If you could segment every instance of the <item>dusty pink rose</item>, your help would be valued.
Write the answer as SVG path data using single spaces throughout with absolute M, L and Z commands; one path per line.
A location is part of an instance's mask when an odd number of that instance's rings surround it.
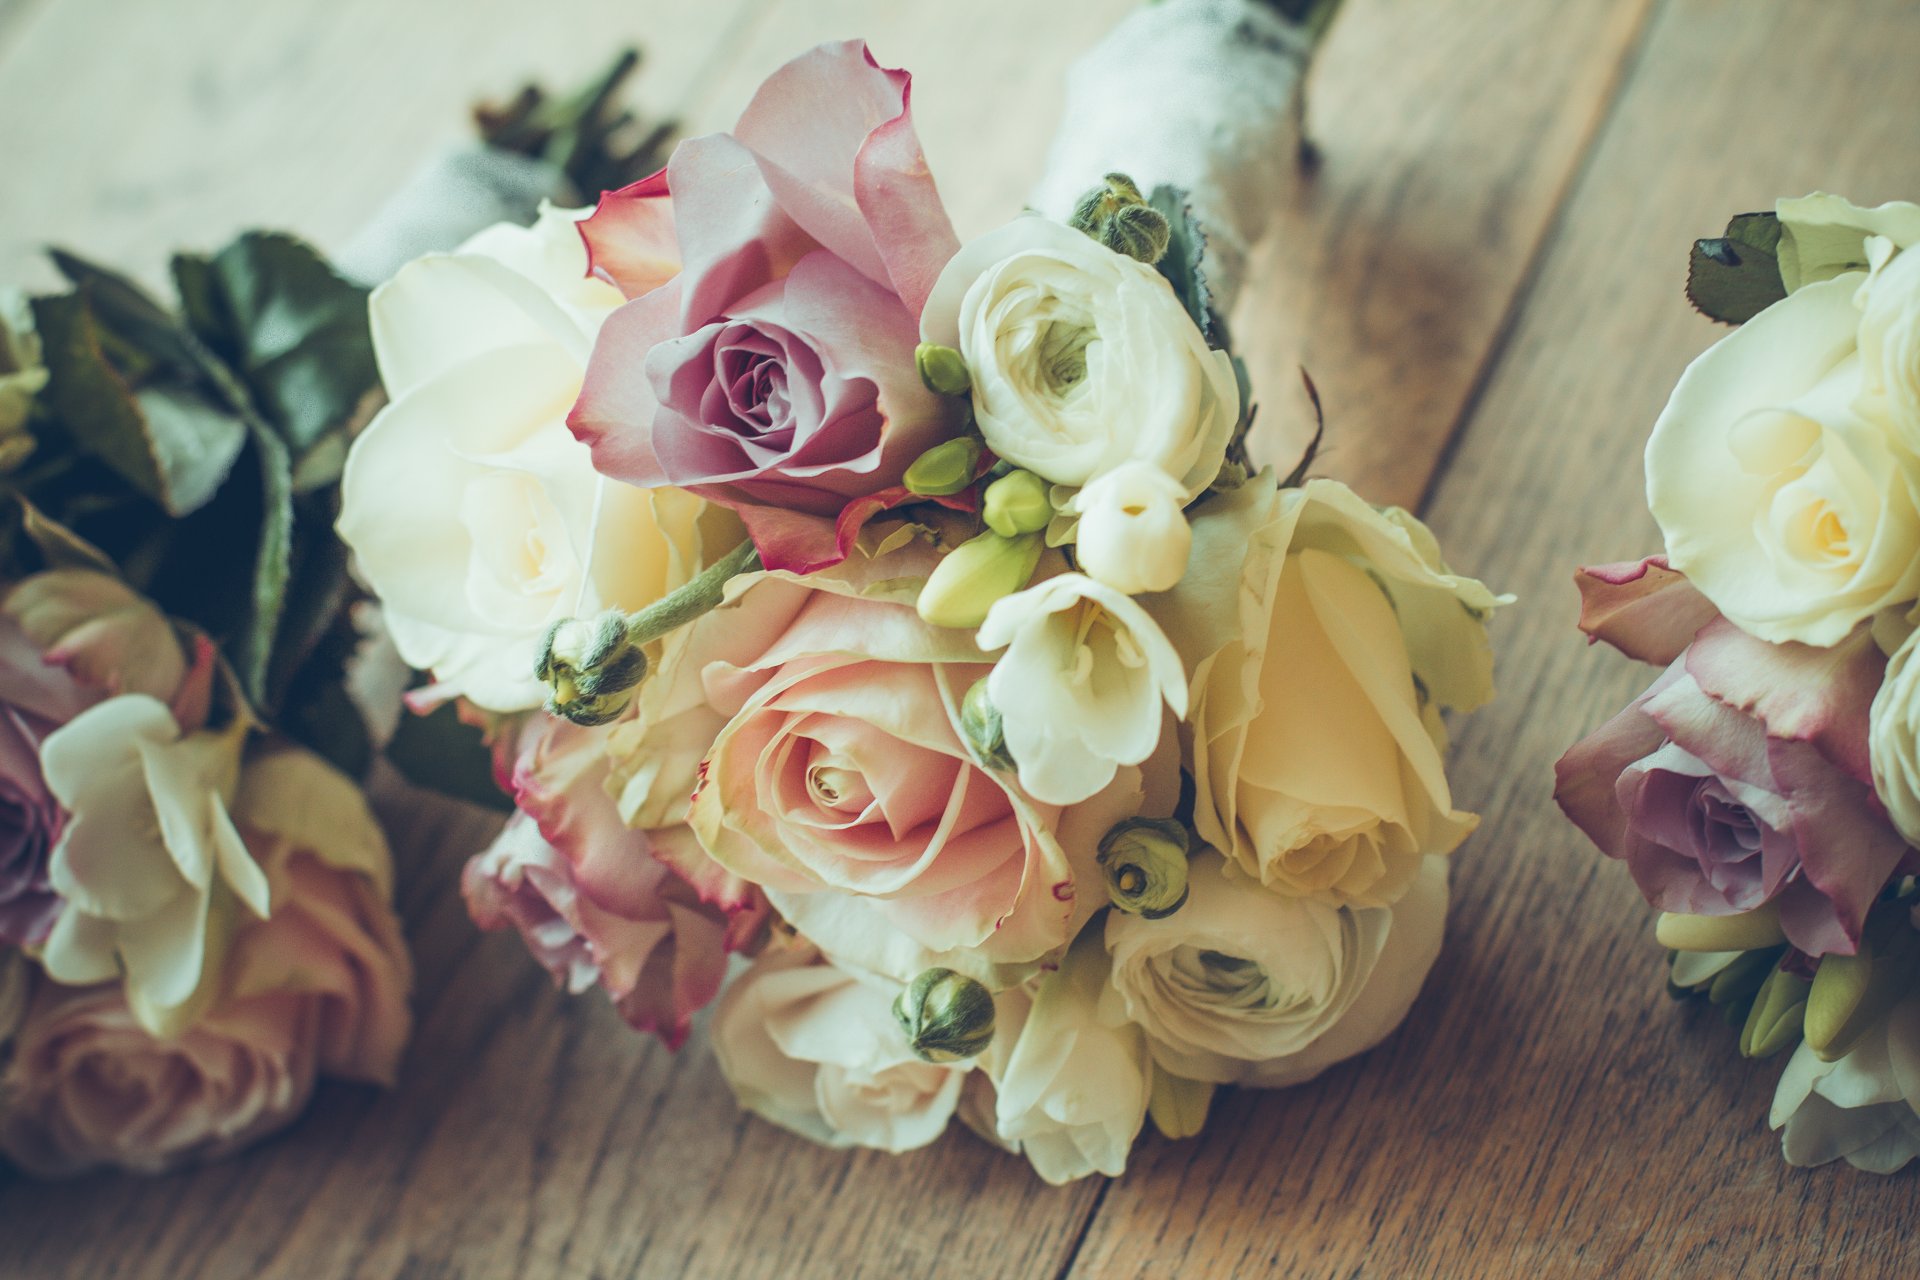
M 538 714 L 522 728 L 508 783 L 520 807 L 493 845 L 470 861 L 462 879 L 469 912 L 482 929 L 516 928 L 537 960 L 573 993 L 601 985 L 628 1023 L 677 1047 L 687 1035 L 693 1013 L 713 999 L 725 972 L 727 955 L 754 937 L 765 916 L 765 902 L 756 894 L 737 900 L 733 912 L 701 900 L 700 890 L 673 869 L 665 855 L 685 832 L 648 833 L 625 826 L 607 789 L 606 729 L 586 729 Z
M 153 1037 L 134 1018 L 117 983 L 72 989 L 40 978 L 0 1086 L 10 1104 L 0 1128 L 0 1148 L 27 1172 L 61 1177 L 104 1165 L 151 1173 L 227 1154 L 290 1123 L 303 1110 L 319 1075 L 390 1084 L 411 1025 L 406 1000 L 412 972 L 397 923 L 378 888 L 358 872 L 332 868 L 307 851 L 249 831 L 247 841 L 270 871 L 275 907 L 271 917 L 242 929 L 228 958 L 220 1001 L 181 1035 L 168 1040 Z
M 1568 816 L 1609 856 L 1623 860 L 1649 902 L 1665 911 L 1710 915 L 1744 912 L 1775 901 L 1788 939 L 1807 954 L 1853 953 L 1868 906 L 1909 853 L 1873 792 L 1867 745 L 1868 710 L 1886 662 L 1864 627 L 1832 649 L 1758 641 L 1719 616 L 1679 574 L 1652 560 L 1582 571 L 1583 629 L 1639 659 L 1668 666 L 1650 690 L 1558 762 L 1556 797 Z
M 852 504 L 898 488 L 904 469 L 920 452 L 958 430 L 957 408 L 923 388 L 913 363 L 920 309 L 957 243 L 911 125 L 907 73 L 879 68 L 862 43 L 823 44 L 782 67 L 761 87 L 732 133 L 695 138 L 678 146 L 665 173 L 609 195 L 583 227 L 593 270 L 632 298 L 605 323 L 569 424 L 604 474 L 641 486 L 679 485 L 738 510 L 768 566 L 805 573 L 843 560 L 859 520 L 840 519 Z

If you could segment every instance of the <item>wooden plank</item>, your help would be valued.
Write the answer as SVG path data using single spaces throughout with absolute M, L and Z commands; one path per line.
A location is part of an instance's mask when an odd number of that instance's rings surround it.
M 1524 596 L 1496 634 L 1502 700 L 1466 724 L 1453 757 L 1461 798 L 1488 820 L 1459 856 L 1448 946 L 1407 1027 L 1358 1067 L 1288 1094 L 1228 1097 L 1201 1142 L 1149 1144 L 1131 1175 L 1111 1188 L 1073 1271 L 1075 1275 L 1606 1276 L 1913 1276 L 1920 1268 L 1911 1229 L 1920 1201 L 1915 1178 L 1787 1169 L 1764 1122 L 1781 1061 L 1746 1065 L 1714 1012 L 1667 1001 L 1649 914 L 1620 866 L 1605 862 L 1561 819 L 1550 798 L 1550 761 L 1650 681 L 1647 670 L 1585 647 L 1576 632 L 1572 566 L 1641 554 L 1658 545 L 1642 496 L 1641 446 L 1684 363 L 1722 332 L 1690 312 L 1681 294 L 1686 246 L 1734 213 L 1821 186 L 1870 202 L 1920 193 L 1911 122 L 1920 114 L 1920 10 L 1902 0 L 1774 0 L 1735 7 L 1714 0 L 1668 0 L 1430 512 L 1454 562 Z

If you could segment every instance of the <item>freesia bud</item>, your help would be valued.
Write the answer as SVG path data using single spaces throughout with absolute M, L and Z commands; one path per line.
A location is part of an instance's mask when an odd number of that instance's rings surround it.
M 1185 495 L 1180 483 L 1152 463 L 1135 461 L 1122 464 L 1092 480 L 1072 501 L 1080 516 L 1076 542 L 1079 565 L 1091 578 L 1129 594 L 1163 591 L 1176 585 L 1185 572 L 1192 544 L 1192 531 L 1182 509 Z
M 610 609 L 590 619 L 567 619 L 556 623 L 549 631 L 536 669 L 536 677 L 550 686 L 547 710 L 574 723 L 590 727 L 609 723 L 624 712 L 649 666 L 641 646 L 632 640 L 626 615 Z
M 1117 909 L 1155 921 L 1172 914 L 1188 900 L 1188 856 L 1190 844 L 1186 829 L 1177 821 L 1135 818 L 1116 824 L 1099 842 L 1097 860 L 1104 874 L 1110 898 Z
M 907 468 L 903 478 L 904 486 L 913 493 L 928 496 L 948 496 L 964 490 L 974 481 L 982 449 L 980 442 L 972 437 L 961 437 L 946 441 L 925 451 Z
M 1870 924 L 1855 955 L 1828 954 L 1820 959 L 1807 1000 L 1805 1034 L 1808 1045 L 1822 1061 L 1834 1062 L 1850 1053 L 1865 1033 L 1885 1020 L 1895 1004 L 1911 993 L 1920 975 L 1920 938 L 1901 912 L 1884 914 Z
M 1009 538 L 1046 529 L 1054 514 L 1046 482 L 1031 471 L 1014 470 L 990 483 L 985 491 L 982 514 L 986 524 L 995 532 Z
M 1656 938 L 1661 945 L 1677 951 L 1729 951 L 1758 949 L 1782 943 L 1787 939 L 1780 925 L 1777 905 L 1770 903 L 1749 912 L 1725 916 L 1703 916 L 1663 912 L 1656 922 Z
M 981 983 L 947 968 L 931 968 L 918 975 L 896 998 L 892 1009 L 916 1056 L 932 1063 L 951 1063 L 976 1056 L 992 1044 L 995 1028 L 995 1006 L 991 995 Z
M 1026 587 L 1044 549 L 1042 536 L 1036 533 L 1009 538 L 988 530 L 949 552 L 935 568 L 917 598 L 918 615 L 931 625 L 960 629 L 978 628 L 995 602 Z
M 983 677 L 972 685 L 962 702 L 960 724 L 963 736 L 976 759 L 987 768 L 1002 771 L 1012 769 L 1015 763 L 1006 745 L 1001 713 L 991 702 L 988 691 L 988 679 Z
M 1743 1055 L 1750 1058 L 1769 1057 L 1796 1043 L 1801 1037 L 1810 983 L 1777 967 L 1767 977 L 1758 990 L 1742 1029 L 1739 1048 Z
M 971 379 L 962 355 L 958 350 L 938 344 L 923 342 L 916 347 L 915 358 L 916 368 L 925 386 L 937 394 L 954 397 L 967 396 L 971 387 Z

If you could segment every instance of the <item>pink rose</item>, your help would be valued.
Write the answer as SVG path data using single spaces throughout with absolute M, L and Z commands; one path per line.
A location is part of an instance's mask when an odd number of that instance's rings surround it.
M 765 643 L 756 657 L 708 662 L 699 674 L 711 709 L 726 721 L 712 744 L 688 819 L 708 854 L 725 870 L 764 887 L 775 908 L 837 961 L 904 981 L 934 963 L 963 970 L 993 985 L 1004 985 L 1057 947 L 1106 899 L 1093 860 L 1098 840 L 1113 823 L 1140 811 L 1141 770 L 1125 768 L 1108 788 L 1074 807 L 1041 804 L 1019 789 L 1013 775 L 989 771 L 974 761 L 958 729 L 958 709 L 967 689 L 990 670 L 967 632 L 930 627 L 909 606 L 876 595 L 925 575 L 934 552 L 918 540 L 888 555 L 794 582 L 764 578 L 735 605 L 709 616 L 738 649 L 758 629 Z
M 738 510 L 768 566 L 807 572 L 844 560 L 857 520 L 839 520 L 851 504 L 897 488 L 908 463 L 959 428 L 958 405 L 927 392 L 915 371 L 920 309 L 957 243 L 910 123 L 908 75 L 880 68 L 859 41 L 821 46 L 784 66 L 761 87 L 733 132 L 692 139 L 678 146 L 665 173 L 609 195 L 583 227 L 593 269 L 632 298 L 602 327 L 570 425 L 604 474 L 644 487 L 681 486 Z
M 39 979 L 0 1087 L 9 1105 L 0 1126 L 0 1148 L 21 1167 L 40 1176 L 63 1176 L 106 1165 L 150 1174 L 229 1153 L 290 1123 L 303 1109 L 319 1074 L 379 1083 L 391 1083 L 410 1025 L 406 999 L 411 970 L 398 925 L 377 886 L 360 872 L 333 868 L 308 851 L 248 830 L 248 845 L 270 869 L 275 910 L 269 919 L 246 926 L 235 939 L 217 1004 L 177 1037 L 160 1040 L 140 1026 L 117 983 L 75 989 Z
M 697 887 L 673 869 L 667 858 L 685 831 L 648 833 L 626 827 L 606 789 L 609 767 L 604 743 L 609 729 L 589 729 L 537 714 L 521 730 L 508 784 L 520 807 L 493 845 L 470 861 L 462 879 L 469 912 L 482 929 L 517 928 L 535 958 L 573 993 L 601 985 L 630 1026 L 659 1034 L 671 1047 L 684 1042 L 694 1013 L 714 998 L 725 972 L 727 955 L 755 938 L 766 913 L 758 894 L 736 900 L 731 911 L 703 900 Z
M 1669 912 L 1724 916 L 1776 902 L 1788 940 L 1808 954 L 1854 953 L 1867 908 L 1911 851 L 1892 827 L 1872 787 L 1867 740 L 1868 710 L 1886 662 L 1864 627 L 1832 649 L 1758 641 L 1718 615 L 1685 579 L 1658 560 L 1582 571 L 1583 629 L 1638 658 L 1670 666 L 1647 692 L 1558 762 L 1556 796 L 1566 814 L 1609 856 L 1623 860 L 1650 904 Z

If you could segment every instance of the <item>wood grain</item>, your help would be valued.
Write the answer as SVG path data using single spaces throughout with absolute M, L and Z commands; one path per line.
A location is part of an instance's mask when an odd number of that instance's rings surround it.
M 1881 1180 L 1846 1169 L 1788 1170 L 1764 1121 L 1781 1061 L 1745 1065 L 1714 1012 L 1668 1001 L 1649 913 L 1620 866 L 1603 861 L 1560 817 L 1550 798 L 1552 759 L 1651 680 L 1651 672 L 1585 646 L 1576 632 L 1572 566 L 1642 554 L 1658 546 L 1642 493 L 1641 445 L 1683 364 L 1723 332 L 1690 312 L 1681 293 L 1687 243 L 1777 196 L 1825 186 L 1871 201 L 1920 192 L 1920 155 L 1912 147 L 1920 84 L 1907 71 L 1920 44 L 1920 9 L 1892 0 L 1831 7 L 1813 0 L 1669 0 L 1568 212 L 1429 514 L 1453 562 L 1523 595 L 1496 633 L 1501 700 L 1466 723 L 1452 758 L 1460 797 L 1488 820 L 1459 855 L 1448 944 L 1409 1023 L 1358 1067 L 1288 1094 L 1229 1098 L 1203 1142 L 1148 1145 L 1130 1176 L 1112 1185 L 1073 1271 L 1088 1277 L 1271 1274 L 1310 1276 L 1915 1276 L 1920 1262 L 1911 1231 L 1920 1197 L 1914 1174 Z

